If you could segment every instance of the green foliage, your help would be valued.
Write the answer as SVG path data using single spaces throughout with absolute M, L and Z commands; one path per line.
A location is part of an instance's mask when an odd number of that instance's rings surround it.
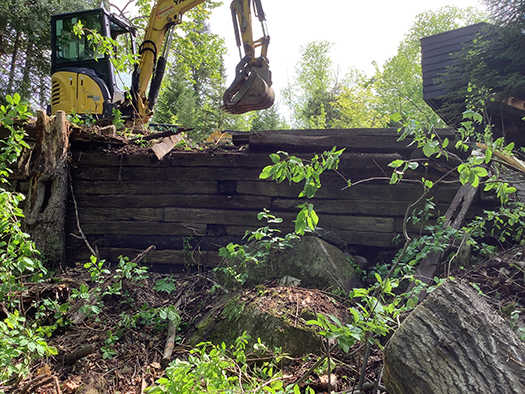
M 29 324 L 25 317 L 21 316 L 19 311 L 16 310 L 12 313 L 8 313 L 7 317 L 2 321 L 0 321 L 0 329 L 3 333 L 0 337 L 0 384 L 19 376 L 23 376 L 29 372 L 28 368 L 35 359 L 46 357 L 57 354 L 57 349 L 48 345 L 45 340 L 42 331 L 34 324 Z
M 51 15 L 55 14 L 75 11 L 81 9 L 98 7 L 100 3 L 96 1 L 86 0 L 11 0 L 0 2 L 0 34 L 2 38 L 0 46 L 0 93 L 0 104 L 6 104 L 4 97 L 18 92 L 23 100 L 30 102 L 33 107 L 40 108 L 45 108 L 49 100 L 50 86 L 50 57 L 49 53 L 51 42 L 49 22 Z
M 338 150 L 335 146 L 330 152 L 323 152 L 322 156 L 316 155 L 310 160 L 306 161 L 295 156 L 291 156 L 286 152 L 280 151 L 275 154 L 270 155 L 273 164 L 265 167 L 259 176 L 262 180 L 270 178 L 278 183 L 288 180 L 290 184 L 304 182 L 303 188 L 298 197 L 304 197 L 308 200 L 314 197 L 315 193 L 321 186 L 320 178 L 321 174 L 327 170 L 337 170 L 340 157 L 345 149 Z M 295 233 L 303 235 L 306 230 L 313 230 L 318 222 L 318 217 L 313 208 L 313 205 L 306 202 L 298 206 L 300 211 L 295 221 Z
M 153 289 L 158 292 L 166 292 L 168 295 L 175 291 L 176 291 L 176 285 L 174 281 L 170 278 L 164 278 L 155 282 Z
M 349 293 L 349 297 L 356 306 L 348 309 L 353 320 L 348 324 L 343 324 L 337 317 L 330 315 L 326 316 L 319 314 L 315 320 L 311 320 L 306 323 L 320 327 L 319 334 L 328 339 L 336 340 L 342 352 L 348 353 L 351 347 L 359 342 L 372 341 L 380 346 L 378 338 L 386 335 L 392 332 L 397 324 L 396 317 L 411 308 L 403 306 L 404 295 L 397 295 L 392 292 L 399 285 L 399 279 L 393 280 L 388 278 L 382 279 L 380 275 L 375 273 L 376 284 L 369 288 L 356 288 Z M 375 294 L 380 294 L 379 298 Z
M 485 210 L 483 216 L 478 216 L 475 220 L 471 221 L 467 227 L 469 233 L 479 236 L 490 235 L 499 243 L 513 242 L 521 245 L 525 245 L 525 204 L 518 202 L 511 202 L 504 206 L 502 206 L 497 210 L 491 211 Z
M 332 125 L 333 128 L 379 128 L 389 126 L 390 120 L 389 115 L 380 110 L 381 102 L 381 98 L 377 94 L 375 90 L 376 78 L 369 78 L 365 75 L 357 70 L 350 70 L 341 83 L 341 87 L 335 101 L 332 106 L 336 115 Z
M 170 363 L 165 376 L 157 380 L 156 385 L 147 389 L 148 394 L 170 393 L 185 394 L 194 393 L 233 393 L 242 392 L 280 394 L 291 393 L 300 393 L 299 387 L 292 385 L 285 387 L 282 372 L 277 368 L 283 356 L 269 351 L 259 340 L 254 346 L 255 353 L 260 355 L 269 354 L 268 361 L 257 363 L 249 363 L 246 348 L 249 337 L 245 332 L 241 337 L 237 338 L 234 344 L 228 347 L 223 342 L 220 346 L 209 343 L 201 343 L 191 350 L 187 360 L 177 359 Z M 311 390 L 307 389 L 308 394 L 314 394 Z
M 73 27 L 73 32 L 77 37 L 81 37 L 85 35 L 88 41 L 88 46 L 94 53 L 93 58 L 97 59 L 107 55 L 116 72 L 129 72 L 134 64 L 139 64 L 139 55 L 131 53 L 127 50 L 122 50 L 117 53 L 117 49 L 120 47 L 119 42 L 111 37 L 103 36 L 100 32 L 85 27 L 80 19 Z
M 283 117 L 279 113 L 279 107 L 278 103 L 274 103 L 273 106 L 268 109 L 259 111 L 252 111 L 252 117 L 250 120 L 250 131 L 278 130 L 290 129 Z
M 21 194 L 9 192 L 0 187 L 0 302 L 6 317 L 0 323 L 1 336 L 0 341 L 0 385 L 9 380 L 22 377 L 26 374 L 31 363 L 38 358 L 56 354 L 56 349 L 47 345 L 45 338 L 53 332 L 56 326 L 45 326 L 41 323 L 49 313 L 56 312 L 59 316 L 64 311 L 58 306 L 51 302 L 32 303 L 37 312 L 35 318 L 30 320 L 24 315 L 25 311 L 19 300 L 19 294 L 25 290 L 27 281 L 38 282 L 48 273 L 37 258 L 38 252 L 26 233 L 22 230 L 20 221 L 24 214 L 18 205 L 24 199 Z M 28 116 L 27 105 L 23 104 L 20 95 L 16 94 L 5 98 L 6 105 L 0 106 L 0 124 L 11 133 L 6 140 L 1 141 L 0 158 L 0 184 L 9 183 L 7 178 L 11 171 L 10 166 L 14 164 L 23 149 L 29 147 L 23 140 L 24 132 L 15 126 L 15 118 L 22 120 Z
M 316 41 L 300 47 L 301 57 L 296 66 L 294 79 L 285 89 L 283 93 L 286 104 L 289 108 L 293 118 L 293 126 L 299 128 L 331 128 L 334 117 L 334 112 L 332 108 L 338 89 L 335 72 L 332 68 L 332 60 L 328 56 L 334 44 L 327 41 Z
M 382 67 L 376 66 L 375 82 L 374 86 L 379 98 L 379 112 L 383 114 L 399 113 L 404 121 L 410 119 L 416 121 L 423 121 L 433 124 L 442 126 L 443 122 L 423 100 L 420 38 L 432 35 L 469 25 L 482 21 L 486 17 L 477 9 L 472 7 L 462 8 L 451 6 L 445 6 L 436 11 L 427 11 L 417 15 L 415 20 L 398 47 L 396 55 L 385 62 Z
M 299 237 L 294 234 L 287 234 L 283 237 L 279 236 L 280 230 L 276 229 L 270 228 L 269 224 L 278 224 L 282 222 L 282 219 L 270 214 L 266 209 L 258 214 L 258 220 L 265 219 L 269 225 L 259 228 L 253 232 L 247 231 L 245 237 L 248 243 L 244 245 L 235 244 L 231 243 L 219 250 L 219 254 L 223 259 L 220 265 L 213 270 L 224 274 L 228 279 L 226 282 L 226 287 L 233 287 L 242 286 L 248 278 L 250 268 L 265 260 L 272 250 L 281 250 L 291 246 L 291 241 Z

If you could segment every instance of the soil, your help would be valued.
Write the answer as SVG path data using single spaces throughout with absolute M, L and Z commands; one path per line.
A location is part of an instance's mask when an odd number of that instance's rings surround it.
M 59 355 L 35 363 L 31 369 L 32 375 L 13 386 L 4 388 L 8 392 L 31 392 L 39 394 L 110 393 L 143 394 L 145 387 L 152 385 L 164 372 L 161 362 L 167 333 L 166 325 L 145 318 L 133 327 L 125 330 L 113 347 L 114 357 L 104 358 L 104 345 L 109 332 L 117 333 L 122 323 L 122 314 L 135 315 L 146 304 L 148 309 L 177 304 L 182 320 L 172 358 L 186 358 L 191 348 L 185 344 L 185 338 L 195 321 L 218 301 L 220 292 L 212 292 L 213 278 L 208 272 L 199 272 L 171 275 L 150 272 L 148 278 L 138 281 L 124 280 L 121 295 L 106 296 L 103 300 L 103 309 L 98 315 L 87 318 L 78 324 L 59 328 L 48 343 L 58 349 Z M 507 318 L 525 304 L 525 248 L 517 247 L 494 256 L 475 267 L 456 271 L 453 275 L 476 284 L 487 300 Z M 49 297 L 61 302 L 71 301 L 72 291 L 84 283 L 93 286 L 86 269 L 78 266 L 58 275 L 51 281 L 32 287 L 30 292 L 24 294 L 24 301 L 29 307 L 31 300 Z M 292 310 L 296 307 L 297 300 L 309 298 L 315 301 L 316 309 L 334 313 L 334 305 L 338 300 L 336 295 L 294 287 L 282 287 L 270 282 L 262 289 L 258 287 L 253 293 L 243 292 L 241 297 L 252 297 L 256 294 L 282 294 L 279 306 Z M 359 378 L 364 348 L 357 346 L 346 355 L 336 349 L 330 355 L 335 365 L 331 379 L 333 391 L 351 390 Z M 296 382 L 318 359 L 320 354 L 312 354 L 306 357 L 295 359 L 286 367 L 287 383 Z M 373 392 L 373 384 L 382 371 L 382 353 L 378 347 L 373 346 L 366 370 L 366 380 L 372 387 L 367 392 Z M 63 364 L 64 357 L 85 345 L 93 345 L 94 352 L 69 365 Z M 309 385 L 318 393 L 328 392 L 327 377 L 314 374 L 310 376 Z M 176 290 L 170 293 L 154 291 L 154 285 L 157 280 L 169 277 L 176 281 Z M 30 383 L 42 372 L 49 377 L 47 384 L 36 387 Z M 268 299 L 268 309 L 275 308 L 275 297 L 262 297 Z M 524 324 L 521 318 L 513 320 L 515 325 Z M 30 391 L 23 390 L 32 387 Z

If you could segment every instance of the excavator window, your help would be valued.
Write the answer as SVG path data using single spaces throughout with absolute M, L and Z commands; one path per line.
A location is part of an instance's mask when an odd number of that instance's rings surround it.
M 104 58 L 104 54 L 97 52 L 96 47 L 88 38 L 89 33 L 78 36 L 73 33 L 73 28 L 80 20 L 85 29 L 101 34 L 102 30 L 102 25 L 100 15 L 84 15 L 80 18 L 75 16 L 55 20 L 56 36 L 57 42 L 56 49 L 56 58 L 58 63 L 62 63 L 89 60 L 96 60 Z

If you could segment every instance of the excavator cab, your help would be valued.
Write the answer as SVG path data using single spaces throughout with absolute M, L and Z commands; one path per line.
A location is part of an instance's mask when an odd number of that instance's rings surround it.
M 122 105 L 125 100 L 123 91 L 119 88 L 113 65 L 110 56 L 100 52 L 87 34 L 78 36 L 74 33 L 74 26 L 80 21 L 85 29 L 96 32 L 103 36 L 115 39 L 122 34 L 129 36 L 133 48 L 136 31 L 125 21 L 101 8 L 97 9 L 55 15 L 51 17 L 52 48 L 51 57 L 52 68 L 51 107 L 51 113 L 55 114 L 57 110 L 63 110 L 67 113 L 98 115 L 105 117 L 111 116 L 113 108 L 117 108 Z
M 234 114 L 240 114 L 251 111 L 270 108 L 275 100 L 275 94 L 272 88 L 271 74 L 266 56 L 270 37 L 266 32 L 265 16 L 260 0 L 234 0 L 231 4 L 232 17 L 237 45 L 242 58 L 236 69 L 234 82 L 225 92 L 223 98 L 223 109 L 227 112 Z M 255 15 L 261 23 L 263 36 L 254 42 L 252 28 L 250 6 L 253 1 Z M 261 47 L 261 56 L 256 58 L 254 54 L 257 47 Z M 240 48 L 242 44 L 245 54 L 243 57 Z

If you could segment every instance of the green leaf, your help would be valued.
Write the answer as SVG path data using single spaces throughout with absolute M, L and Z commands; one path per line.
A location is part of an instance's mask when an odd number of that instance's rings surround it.
M 270 177 L 271 177 L 271 171 L 273 167 L 274 166 L 269 165 L 269 166 L 264 167 L 262 171 L 259 176 L 260 179 L 266 179 Z
M 488 175 L 488 171 L 483 167 L 473 167 L 472 170 L 477 176 L 481 177 L 485 177 Z
M 400 122 L 402 119 L 402 117 L 400 113 L 399 112 L 395 112 L 397 113 L 394 113 L 390 115 L 390 119 L 394 122 Z

